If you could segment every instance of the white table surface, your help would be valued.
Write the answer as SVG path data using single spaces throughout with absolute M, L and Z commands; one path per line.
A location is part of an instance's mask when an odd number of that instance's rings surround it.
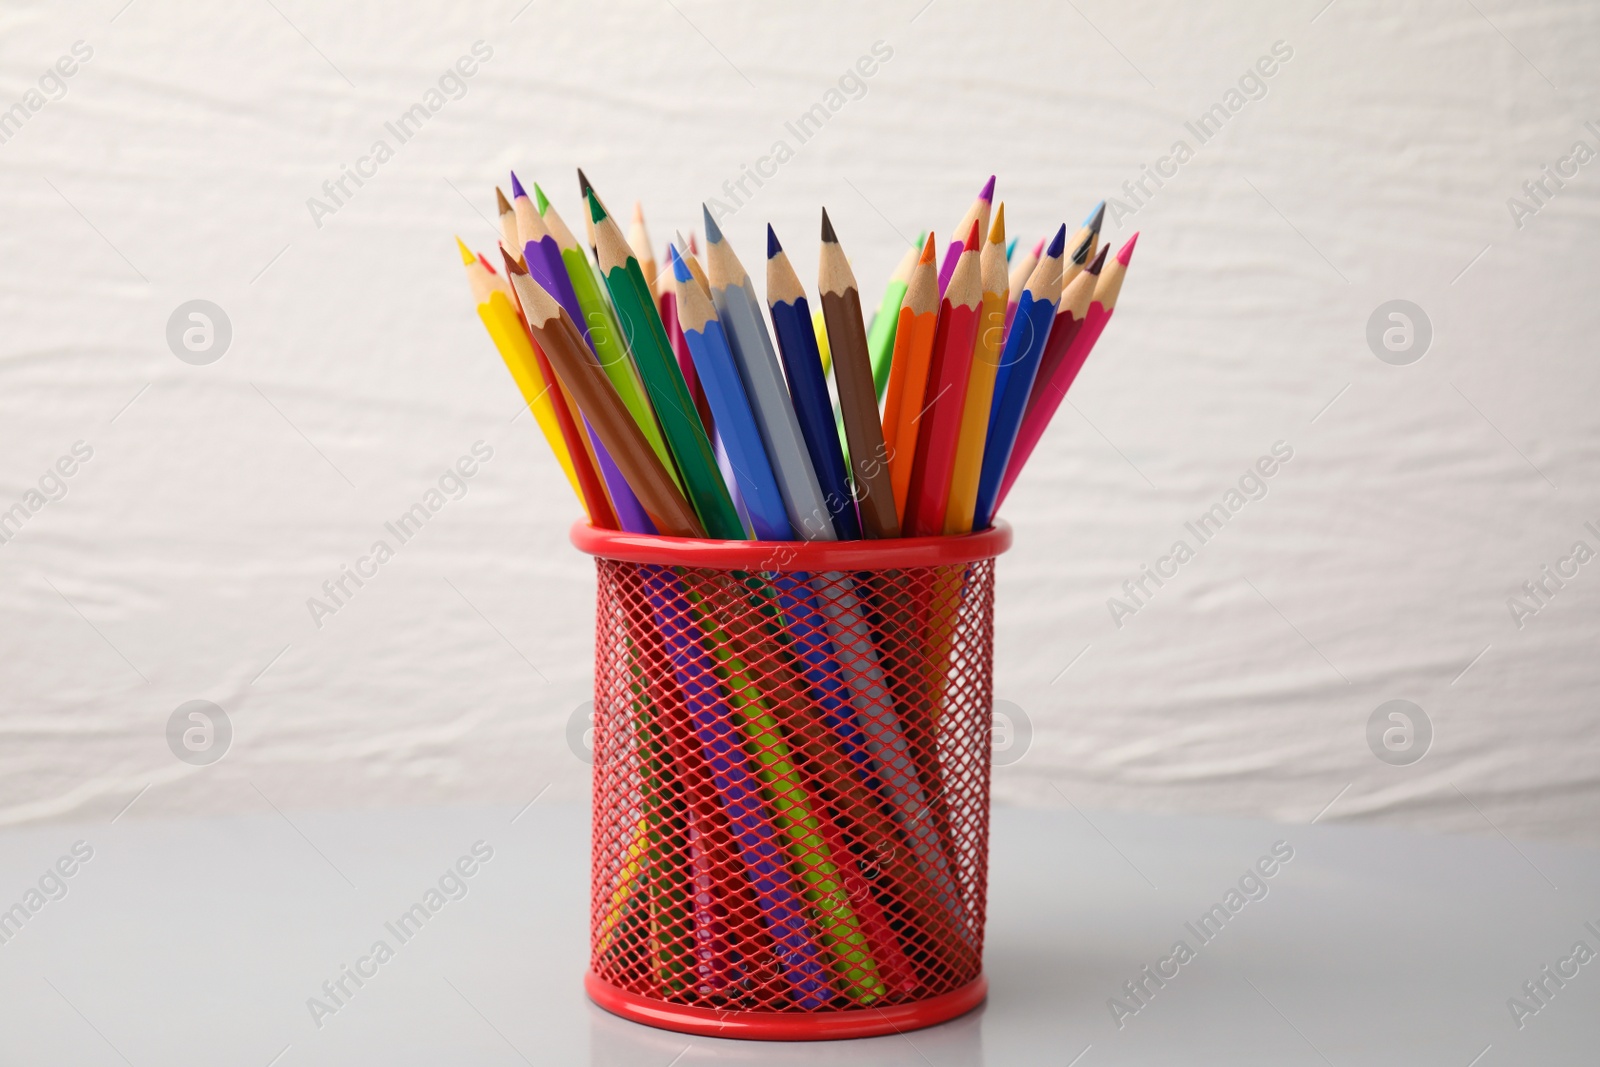
M 1600 851 L 1491 838 L 1437 838 L 1381 829 L 1063 811 L 995 811 L 986 967 L 991 996 L 979 1011 L 930 1031 L 853 1042 L 789 1045 L 692 1038 L 626 1023 L 590 1005 L 579 988 L 586 957 L 587 811 L 538 803 L 523 811 L 488 809 L 285 815 L 45 826 L 0 832 L 0 908 L 10 908 L 79 840 L 94 852 L 0 949 L 0 1065 L 402 1065 L 855 1063 L 881 1065 L 1385 1065 L 1459 1067 L 1600 1063 L 1600 958 L 1584 966 L 1518 1029 L 1506 1002 L 1582 940 L 1599 952 Z M 479 840 L 494 854 L 405 945 L 385 928 Z M 1280 840 L 1295 853 L 1206 945 L 1186 928 Z M 1106 1002 L 1183 938 L 1195 955 L 1119 1029 Z M 318 1028 L 306 1002 L 382 937 L 395 953 Z

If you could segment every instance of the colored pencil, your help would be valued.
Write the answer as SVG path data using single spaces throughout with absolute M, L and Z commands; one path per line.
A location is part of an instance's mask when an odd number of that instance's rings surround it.
M 798 420 L 833 525 L 840 539 L 857 540 L 861 535 L 851 484 L 834 418 L 834 411 L 823 372 L 809 305 L 801 283 L 769 224 L 766 293 L 773 325 Z
M 879 306 L 868 331 L 868 347 L 870 352 L 875 393 L 881 404 L 886 390 L 890 372 L 900 309 L 908 287 L 910 275 L 919 258 L 922 244 L 920 240 L 908 248 L 889 279 Z
M 854 475 L 856 497 L 864 535 L 869 538 L 898 538 L 901 529 L 888 468 L 888 455 L 879 416 L 856 281 L 825 209 L 822 214 L 822 239 L 819 270 L 819 292 L 830 344 L 836 365 L 835 376 Z
M 924 241 L 918 262 L 913 269 L 899 315 L 890 377 L 884 401 L 883 428 L 888 447 L 892 486 L 898 512 L 904 515 L 916 451 L 918 420 L 937 331 L 940 301 L 934 260 L 936 237 L 930 232 Z
M 705 388 L 755 536 L 761 540 L 793 540 L 793 535 L 785 505 L 723 326 L 707 294 L 698 287 L 684 261 L 674 253 L 671 268 L 675 278 L 679 324 Z
M 940 294 L 943 295 L 964 247 L 964 239 L 975 221 L 979 223 L 980 236 L 987 233 L 990 225 L 990 213 L 996 178 L 991 175 L 953 232 L 953 239 L 947 249 L 938 276 Z
M 641 269 L 616 224 L 591 191 L 588 200 L 589 214 L 595 225 L 599 261 L 624 337 L 662 425 L 663 434 L 683 479 L 689 497 L 710 537 L 743 540 L 744 530 L 714 459 L 709 439 L 699 421 L 672 352 L 653 297 L 645 285 Z
M 982 292 L 975 343 L 971 360 L 942 529 L 945 535 L 957 535 L 971 532 L 988 422 L 1004 335 L 1009 286 L 1001 243 L 1005 240 L 1003 202 L 996 210 L 992 229 L 980 257 Z
M 1108 323 L 1115 309 L 1138 236 L 1136 232 L 1111 261 L 1104 266 L 1094 284 L 1092 300 L 1082 315 L 1081 324 L 1066 357 L 1051 379 L 1034 392 L 1039 393 L 1036 406 L 1024 418 L 1023 433 L 1019 434 L 1018 448 L 1014 450 L 996 506 L 1005 498 L 1058 407 Z M 1104 248 L 1096 264 L 1105 263 Z
M 1105 212 L 1105 202 L 1101 201 L 1085 220 L 1079 230 L 1065 246 L 1069 250 L 1073 250 L 1073 254 L 1063 263 L 1063 291 L 1094 257 L 1097 250 L 1097 244 Z
M 611 460 L 602 445 L 597 451 L 587 435 L 587 425 L 577 405 L 532 334 L 519 298 L 513 288 L 519 323 L 527 333 L 532 353 L 542 380 L 552 387 L 554 414 L 584 496 L 591 524 L 603 529 L 620 529 L 621 525 L 604 481 L 599 455 Z M 502 252 L 507 278 L 516 270 L 526 270 L 503 245 Z M 619 491 L 632 496 L 625 479 L 619 477 Z
M 679 578 L 667 567 L 645 567 L 646 594 L 670 655 L 696 737 L 739 850 L 742 864 L 757 900 L 792 999 L 801 1007 L 818 1008 L 834 997 L 807 916 L 808 910 L 794 891 L 778 835 L 763 800 L 761 783 L 752 771 L 713 659 L 704 646 L 702 629 Z
M 680 369 L 703 425 L 715 445 L 716 439 L 714 419 L 678 321 L 676 283 L 670 265 L 676 253 L 675 247 L 668 243 L 665 261 L 670 269 L 659 271 L 655 287 L 658 309 Z
M 1041 238 L 1030 252 L 1011 263 L 1008 284 L 1009 299 L 1006 312 L 1005 327 L 1009 328 L 1014 317 L 1018 300 L 1023 287 L 1031 274 L 1043 252 L 1048 238 Z
M 550 239 L 555 242 L 570 285 L 583 315 L 574 320 L 619 397 L 645 437 L 660 464 L 680 491 L 684 488 L 668 449 L 655 413 L 627 349 L 624 338 L 588 259 L 559 214 L 536 183 L 537 210 L 527 220 L 519 220 L 519 232 L 525 241 Z M 520 186 L 513 175 L 514 190 Z
M 974 348 L 977 341 L 982 294 L 979 257 L 980 221 L 974 219 L 967 233 L 964 248 L 941 300 L 938 325 L 924 394 L 912 421 L 917 422 L 917 441 L 905 511 L 906 532 L 911 536 L 932 536 L 942 533 Z
M 545 380 L 533 356 L 532 344 L 522 326 L 510 288 L 457 237 L 457 242 L 478 314 L 503 360 L 587 516 L 590 512 L 569 451 L 557 421 L 551 383 Z
M 986 529 L 993 517 L 995 502 L 1025 405 L 1050 331 L 1061 292 L 1062 260 L 1066 235 L 1064 224 L 1057 232 L 1024 288 L 1016 315 L 1002 351 L 986 437 L 972 529 Z
M 657 458 L 576 327 L 557 301 L 526 273 L 512 272 L 512 284 L 516 287 L 532 333 L 630 483 L 658 531 L 671 536 L 692 537 L 705 536 L 705 528 Z
M 561 258 L 559 245 L 544 225 L 535 207 L 512 173 L 513 199 L 507 204 L 497 188 L 497 194 L 509 211 L 501 214 L 502 229 L 515 234 L 518 257 L 531 276 L 554 297 L 576 322 L 582 321 L 583 313 Z M 581 414 L 569 391 L 556 376 L 556 381 L 574 422 L 583 425 L 582 442 L 600 473 L 621 529 L 633 532 L 655 532 L 644 509 L 617 465 Z
M 635 201 L 628 236 L 628 244 L 638 259 L 647 285 L 653 294 L 657 289 L 658 265 L 645 223 L 642 205 L 639 201 Z
M 711 296 L 736 361 L 773 470 L 789 510 L 790 525 L 796 530 L 819 525 L 829 512 L 767 325 L 749 276 L 707 209 L 703 219 L 707 241 L 706 264 Z
M 511 203 L 497 185 L 495 191 L 497 205 L 497 220 L 501 233 L 501 245 L 512 252 L 513 258 L 522 259 L 522 243 L 519 239 L 517 221 Z

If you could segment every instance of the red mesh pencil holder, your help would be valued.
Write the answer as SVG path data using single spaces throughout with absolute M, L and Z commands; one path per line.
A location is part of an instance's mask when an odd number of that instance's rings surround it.
M 591 999 L 612 1013 L 658 1027 L 713 1036 L 792 1040 L 869 1036 L 931 1025 L 964 1013 L 982 1002 L 991 739 L 994 558 L 1011 545 L 1006 525 L 968 536 L 826 543 L 727 542 L 625 534 L 577 525 L 571 540 L 597 558 L 590 968 L 584 982 Z

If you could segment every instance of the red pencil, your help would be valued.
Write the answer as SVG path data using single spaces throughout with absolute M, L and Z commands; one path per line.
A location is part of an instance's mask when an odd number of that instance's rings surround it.
M 999 508 L 1105 328 L 1114 310 L 1138 236 L 1137 231 L 1104 269 L 1097 270 L 1105 261 L 1106 248 L 1102 249 L 1093 266 L 1085 270 L 1068 288 L 1075 306 L 1081 307 L 1086 299 L 1082 287 L 1092 290 L 1092 297 L 1079 319 L 1065 355 L 1049 381 L 1038 379 L 1030 396 L 1021 428 L 996 501 L 995 510 Z M 1060 312 L 1051 335 L 1063 325 Z M 1067 309 L 1069 293 L 1064 293 L 1060 306 Z
M 942 535 L 974 344 L 979 323 L 982 292 L 978 250 L 981 220 L 974 220 L 970 227 L 941 303 L 927 386 L 918 412 L 909 414 L 918 425 L 916 450 L 902 528 L 906 537 Z

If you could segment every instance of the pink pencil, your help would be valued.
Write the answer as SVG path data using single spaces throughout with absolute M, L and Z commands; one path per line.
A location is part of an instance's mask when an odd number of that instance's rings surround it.
M 1093 282 L 1092 298 L 1064 357 L 1049 381 L 1040 380 L 1035 383 L 995 505 L 996 512 L 1003 502 L 1114 312 L 1126 272 L 1139 235 L 1137 231 Z M 1070 285 L 1088 285 L 1091 275 L 1086 271 Z M 1068 295 L 1064 292 L 1059 315 L 1067 313 Z

